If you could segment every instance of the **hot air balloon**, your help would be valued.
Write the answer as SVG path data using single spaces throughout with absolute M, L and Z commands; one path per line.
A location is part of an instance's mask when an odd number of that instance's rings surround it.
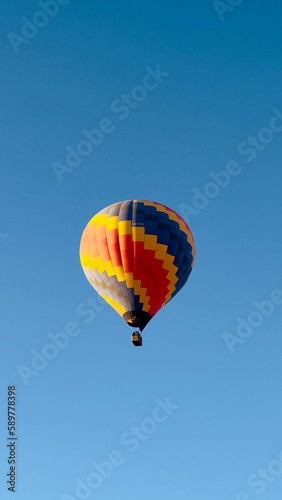
M 192 269 L 195 258 L 195 248 L 192 234 L 184 219 L 173 210 L 162 204 L 156 202 L 143 200 L 127 200 L 110 205 L 99 212 L 89 221 L 82 234 L 80 245 L 80 259 L 83 270 L 88 280 L 101 297 L 116 310 L 129 326 L 135 329 L 131 338 L 134 345 L 142 346 L 142 338 L 141 333 L 149 322 L 163 306 L 167 304 L 181 289 L 187 281 Z

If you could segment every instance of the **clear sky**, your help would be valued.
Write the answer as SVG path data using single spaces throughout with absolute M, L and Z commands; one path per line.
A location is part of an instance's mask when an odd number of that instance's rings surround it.
M 20 500 L 128 499 L 197 500 L 280 500 L 282 495 L 281 358 L 282 310 L 281 220 L 282 206 L 282 117 L 281 28 L 282 10 L 281 1 L 227 0 L 218 3 L 211 0 L 148 2 L 73 0 L 65 1 L 0 0 L 1 35 L 1 165 L 0 228 L 1 286 L 0 415 L 0 498 L 12 498 L 7 488 L 7 387 L 14 384 L 17 392 L 16 497 Z M 78 255 L 80 236 L 88 220 L 102 208 L 117 201 L 140 198 L 158 201 L 181 213 L 194 233 L 197 255 L 194 269 L 187 285 L 146 327 L 142 349 L 132 347 L 129 326 L 106 304 L 102 304 L 82 273 Z

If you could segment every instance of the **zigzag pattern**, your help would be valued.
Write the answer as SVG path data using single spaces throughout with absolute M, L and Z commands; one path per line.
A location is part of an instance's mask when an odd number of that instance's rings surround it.
M 83 269 L 87 278 L 99 294 L 122 316 L 127 312 L 134 311 L 145 311 L 153 317 L 182 287 L 186 282 L 191 272 L 195 257 L 195 248 L 192 234 L 186 222 L 175 212 L 164 205 L 154 202 L 142 200 L 129 200 L 111 205 L 102 210 L 89 221 L 82 235 L 80 247 L 80 258 Z

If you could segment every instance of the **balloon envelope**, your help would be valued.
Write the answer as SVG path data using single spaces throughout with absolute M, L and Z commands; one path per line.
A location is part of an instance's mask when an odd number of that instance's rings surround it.
M 195 248 L 192 234 L 188 226 L 181 216 L 166 206 L 156 202 L 143 200 L 128 200 L 110 205 L 99 212 L 88 223 L 82 235 L 80 246 L 80 261 L 87 279 L 95 289 L 123 318 L 130 326 L 137 327 L 142 331 L 153 316 L 170 300 L 178 293 L 188 279 L 193 267 L 195 256 Z

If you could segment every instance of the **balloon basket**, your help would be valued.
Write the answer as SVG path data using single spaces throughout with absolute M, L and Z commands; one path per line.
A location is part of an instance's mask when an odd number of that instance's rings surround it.
M 134 346 L 142 346 L 142 337 L 139 332 L 134 332 L 131 337 L 131 340 Z

